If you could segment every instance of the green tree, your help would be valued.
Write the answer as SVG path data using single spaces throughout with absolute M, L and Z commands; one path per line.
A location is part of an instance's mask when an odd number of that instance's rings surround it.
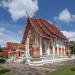
M 0 46 L 0 56 L 2 56 L 2 52 L 3 50 Z
M 75 41 L 70 41 L 70 46 L 72 55 L 73 54 L 75 54 Z
M 4 51 L 3 50 L 0 46 L 0 52 Z

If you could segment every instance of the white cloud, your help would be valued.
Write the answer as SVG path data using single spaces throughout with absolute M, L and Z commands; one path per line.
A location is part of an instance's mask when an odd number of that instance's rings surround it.
M 0 30 L 0 45 L 2 46 L 6 46 L 6 44 L 8 41 L 11 42 L 15 42 L 20 43 L 21 42 L 21 38 L 20 33 L 18 35 L 19 30 L 18 32 L 13 32 L 11 31 L 1 27 Z M 10 35 L 11 35 L 11 36 L 10 37 Z
M 6 29 L 2 27 L 0 27 L 0 32 L 2 32 L 6 31 Z
M 32 17 L 33 17 L 38 10 L 39 9 L 38 6 L 38 0 L 3 0 L 2 3 L 1 7 L 2 6 L 4 8 L 6 8 L 11 15 L 12 19 L 16 21 L 17 20 L 23 17 L 29 17 L 27 16 Z
M 0 31 L 0 37 L 4 34 L 2 33 L 6 31 L 5 28 L 2 28 L 1 26 Z
M 58 20 L 59 21 L 66 22 L 67 23 L 75 21 L 75 15 L 72 15 L 68 9 L 64 9 L 60 14 L 59 12 L 59 15 L 53 18 L 57 21 Z
M 75 32 L 69 31 L 62 31 L 65 36 L 71 41 L 75 41 Z
M 3 35 L 0 31 L 0 36 Z

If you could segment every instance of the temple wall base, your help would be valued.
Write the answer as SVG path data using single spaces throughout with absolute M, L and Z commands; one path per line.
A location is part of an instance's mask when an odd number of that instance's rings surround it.
M 13 58 L 7 60 L 7 62 L 12 62 L 13 61 L 13 63 L 24 63 L 29 65 L 38 66 L 45 64 L 56 62 L 65 61 L 75 59 L 75 56 L 71 56 L 70 58 L 67 56 L 58 56 L 54 55 L 56 56 L 42 56 L 39 58 L 34 58 L 30 57 L 26 58 L 27 57 L 22 57 L 18 59 L 15 59 L 14 57 L 14 62 L 13 59 Z

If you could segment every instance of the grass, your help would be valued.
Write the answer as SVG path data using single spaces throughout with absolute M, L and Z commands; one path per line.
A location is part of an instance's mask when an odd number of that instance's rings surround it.
M 0 63 L 0 75 L 13 75 L 15 74 L 12 74 L 10 70 L 9 69 L 5 69 Z
M 70 65 L 61 69 L 51 72 L 46 73 L 45 75 L 75 75 L 75 71 L 73 71 L 75 67 L 75 64 L 71 64 L 73 65 Z M 0 64 L 0 75 L 14 75 L 10 70 L 5 68 Z
M 75 68 L 75 64 L 68 66 L 63 68 L 49 73 L 49 72 L 44 75 L 75 75 L 75 71 L 72 71 L 72 68 Z

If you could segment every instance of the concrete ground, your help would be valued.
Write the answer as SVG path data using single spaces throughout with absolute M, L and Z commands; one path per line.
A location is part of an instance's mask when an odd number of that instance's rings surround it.
M 40 66 L 31 66 L 26 64 L 16 63 L 9 63 L 3 64 L 3 66 L 11 70 L 11 72 L 12 72 L 16 75 L 42 75 L 48 72 L 51 72 L 61 68 L 65 66 L 66 66 L 70 65 L 74 63 L 74 60 L 67 60 L 69 61 L 56 62 L 48 64 L 47 64 Z

